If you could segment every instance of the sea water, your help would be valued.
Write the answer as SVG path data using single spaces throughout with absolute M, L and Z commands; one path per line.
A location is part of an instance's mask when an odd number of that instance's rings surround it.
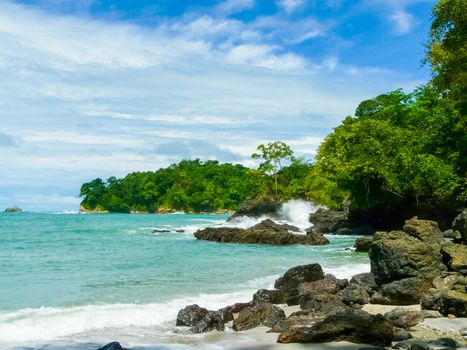
M 187 305 L 195 303 L 214 310 L 236 302 L 248 302 L 256 290 L 262 288 L 272 288 L 276 278 L 293 266 L 316 262 L 321 264 L 325 272 L 344 278 L 369 270 L 368 256 L 350 251 L 356 237 L 348 236 L 328 236 L 331 244 L 323 246 L 276 246 L 218 243 L 195 240 L 193 233 L 199 228 L 224 225 L 246 227 L 255 224 L 260 220 L 242 219 L 226 223 L 227 215 L 199 215 L 177 214 L 164 215 L 124 214 L 26 213 L 0 213 L 0 349 L 95 349 L 111 341 L 118 340 L 125 346 L 137 349 L 160 349 L 225 348 L 221 343 L 207 344 L 202 336 L 192 335 L 185 329 L 174 327 L 177 311 Z M 308 204 L 292 201 L 281 210 L 282 221 L 295 224 L 304 229 L 308 224 L 307 217 L 312 207 Z

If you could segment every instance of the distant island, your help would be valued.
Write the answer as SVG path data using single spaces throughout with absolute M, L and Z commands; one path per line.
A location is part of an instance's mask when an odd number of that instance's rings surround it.
M 12 206 L 14 207 L 9 207 L 4 210 L 4 212 L 11 213 L 15 213 L 22 212 L 24 211 L 20 208 L 16 206 Z

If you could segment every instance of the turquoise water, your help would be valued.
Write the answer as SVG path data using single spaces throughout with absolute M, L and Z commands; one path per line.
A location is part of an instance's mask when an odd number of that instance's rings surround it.
M 225 306 L 233 302 L 248 301 L 257 288 L 271 288 L 274 280 L 289 268 L 301 264 L 319 262 L 325 270 L 341 277 L 368 270 L 367 256 L 344 249 L 353 245 L 354 237 L 330 236 L 331 244 L 327 246 L 300 246 L 278 247 L 259 245 L 226 244 L 198 241 L 192 235 L 198 228 L 225 224 L 226 215 L 140 215 L 106 214 L 99 215 L 20 213 L 1 213 L 0 218 L 0 349 L 15 346 L 43 346 L 47 344 L 74 344 L 82 342 L 105 342 L 110 333 L 114 338 L 129 333 L 130 328 L 139 335 L 137 341 L 129 336 L 125 338 L 130 345 L 145 343 L 146 329 L 151 328 L 151 336 L 146 342 L 161 341 L 173 327 L 173 321 L 179 308 L 195 301 L 212 308 Z M 153 233 L 153 229 L 165 229 L 171 232 Z

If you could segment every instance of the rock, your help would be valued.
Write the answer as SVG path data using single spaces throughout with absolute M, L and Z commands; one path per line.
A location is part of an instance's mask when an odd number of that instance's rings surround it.
M 259 217 L 263 215 L 268 215 L 273 217 L 277 215 L 277 211 L 281 208 L 282 202 L 271 198 L 260 199 L 248 200 L 244 201 L 232 216 L 228 219 L 229 221 L 237 217 L 245 216 L 254 217 Z
M 102 347 L 96 350 L 126 350 L 121 346 L 119 342 L 111 342 Z
M 350 281 L 349 283 L 358 285 L 364 287 L 369 296 L 373 295 L 379 288 L 376 283 L 374 276 L 371 272 L 367 273 L 361 273 L 353 276 Z
M 433 310 L 423 310 L 421 311 L 424 319 L 429 318 L 440 318 L 444 316 L 438 311 L 434 310 Z
M 321 319 L 333 314 L 345 312 L 351 310 L 351 308 L 345 304 L 343 302 L 340 297 L 334 294 L 324 294 L 309 294 L 301 296 L 300 304 L 300 308 L 305 312 L 309 312 L 310 316 L 316 319 Z
M 446 269 L 441 260 L 441 245 L 434 240 L 423 241 L 403 231 L 393 231 L 389 232 L 379 232 L 375 234 L 369 254 L 371 265 L 371 271 L 374 275 L 376 284 L 381 288 L 383 296 L 387 299 L 388 303 L 401 304 L 417 303 L 423 294 L 428 291 L 434 278 L 445 273 Z M 426 235 L 419 232 L 436 231 L 435 227 L 430 223 L 422 225 L 418 219 L 414 222 L 409 220 L 411 225 L 406 224 L 406 229 L 421 237 Z
M 410 328 L 418 324 L 424 320 L 423 312 L 414 310 L 410 310 L 402 308 L 396 308 L 384 314 L 384 317 L 391 321 L 391 322 L 395 327 L 404 328 L 402 329 Z M 403 338 L 399 340 L 404 340 Z
M 354 244 L 355 251 L 358 252 L 368 252 L 373 241 L 373 237 L 359 237 L 361 238 L 357 238 Z
M 455 237 L 455 235 L 454 230 L 450 229 L 443 231 L 443 237 L 446 239 L 454 239 Z
M 280 321 L 286 318 L 284 311 L 280 308 L 270 303 L 258 303 L 260 304 L 255 304 L 242 310 L 238 315 L 238 317 L 234 320 L 233 325 L 233 330 L 237 331 L 241 331 L 251 329 L 259 326 L 263 326 L 272 327 Z
M 313 225 L 313 232 L 318 233 L 324 234 L 331 233 L 335 233 L 337 229 L 342 228 L 348 226 L 348 213 L 344 211 L 329 210 L 327 209 L 320 208 L 315 212 L 310 215 L 309 220 Z
M 153 228 L 152 233 L 167 233 L 171 231 L 167 229 L 166 229 L 154 229 Z
M 196 325 L 205 316 L 210 312 L 206 309 L 201 307 L 196 304 L 192 304 L 180 310 L 177 315 L 176 326 L 185 326 L 192 327 Z
M 309 325 L 317 319 L 310 313 L 307 314 L 292 315 L 285 319 L 280 321 L 272 327 L 268 333 L 282 333 L 288 330 L 293 327 Z
M 422 308 L 427 309 L 436 310 L 440 312 L 443 316 L 453 315 L 457 317 L 467 317 L 467 293 L 453 290 L 447 291 L 439 291 L 437 290 L 424 296 L 421 302 Z
M 424 242 L 436 242 L 438 243 L 442 241 L 444 237 L 440 230 L 437 222 L 428 220 L 421 220 L 416 217 L 414 217 L 406 221 L 403 227 L 403 231 L 416 238 Z
M 289 302 L 287 299 L 294 296 L 298 296 L 298 288 L 301 283 L 308 282 L 313 282 L 324 278 L 324 274 L 322 269 L 319 264 L 313 263 L 315 264 L 302 265 L 294 267 L 290 269 L 281 277 L 275 281 L 274 288 L 278 289 L 286 298 L 287 302 Z M 296 299 L 293 304 L 288 305 L 293 305 L 299 302 Z
M 330 293 L 334 294 L 345 288 L 348 284 L 348 281 L 345 279 L 338 279 L 331 274 L 326 274 L 323 279 L 321 279 L 311 282 L 305 282 L 298 285 L 298 291 L 299 295 L 310 294 L 315 294 Z
M 455 240 L 459 243 L 467 243 L 467 209 L 466 207 L 454 220 L 452 226 L 453 230 L 459 232 L 460 236 L 460 238 Z
M 281 292 L 277 290 L 273 290 L 259 289 L 253 296 L 253 303 L 258 304 L 256 303 L 267 302 L 274 304 L 283 304 L 285 301 L 284 295 Z
M 241 312 L 244 308 L 252 306 L 252 302 L 248 302 L 246 303 L 236 303 L 230 306 L 225 307 L 218 310 L 223 316 L 223 319 L 224 323 L 235 320 L 234 319 L 234 314 Z
M 449 270 L 458 272 L 467 277 L 467 245 L 463 245 L 450 243 L 442 246 L 441 251 L 445 265 L 447 266 Z
M 286 245 L 300 244 L 311 245 L 317 245 L 328 244 L 329 242 L 323 235 L 312 235 L 294 234 L 289 232 L 290 228 L 296 229 L 288 225 L 281 225 L 274 223 L 272 220 L 268 219 L 248 229 L 225 227 L 206 228 L 195 232 L 194 236 L 198 239 L 210 241 L 223 242 L 257 244 Z
M 394 327 L 394 334 L 393 341 L 402 341 L 407 340 L 412 338 L 412 337 L 411 333 L 407 331 L 408 330 L 402 328 Z
M 371 315 L 365 312 L 358 310 L 332 315 L 317 323 L 310 327 L 296 327 L 280 334 L 278 338 L 278 343 L 319 343 L 335 341 L 347 341 L 355 343 L 361 343 L 382 346 L 389 346 L 394 336 L 394 332 L 392 324 L 381 315 Z
M 13 213 L 17 212 L 21 212 L 24 211 L 16 206 L 12 207 L 9 207 L 4 210 L 4 212 Z
M 430 350 L 430 348 L 428 344 L 424 342 L 416 340 L 406 340 L 395 344 L 392 348 L 394 349 L 405 350 Z
M 208 332 L 213 330 L 224 331 L 224 313 L 221 309 L 220 311 L 210 311 L 200 320 L 192 327 L 190 329 L 191 332 L 196 333 Z
M 339 292 L 338 296 L 339 295 L 344 303 L 349 306 L 353 307 L 358 306 L 362 306 L 370 302 L 370 297 L 364 286 L 356 284 L 349 284 L 346 288 Z
M 459 346 L 459 344 L 454 340 L 450 338 L 438 338 L 440 339 L 429 341 L 428 343 L 431 345 L 437 346 L 445 348 L 458 348 Z

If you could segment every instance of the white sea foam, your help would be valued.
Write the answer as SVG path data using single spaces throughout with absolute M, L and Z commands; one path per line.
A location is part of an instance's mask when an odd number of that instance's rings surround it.
M 345 278 L 349 279 L 356 274 L 370 272 L 370 265 L 367 263 L 351 263 L 351 264 L 339 266 L 337 267 L 331 267 L 323 266 L 324 273 L 328 273 L 332 274 L 338 278 Z
M 233 303 L 250 300 L 254 290 L 245 290 L 238 292 L 219 294 L 203 294 L 196 296 L 176 299 L 163 303 L 139 304 L 119 304 L 91 305 L 72 307 L 45 307 L 34 309 L 29 308 L 10 312 L 0 312 L 0 343 L 46 342 L 69 339 L 76 335 L 86 333 L 94 333 L 111 328 L 121 329 L 131 327 L 155 327 L 171 321 L 172 328 L 178 311 L 187 305 L 198 304 L 209 309 L 217 309 Z

